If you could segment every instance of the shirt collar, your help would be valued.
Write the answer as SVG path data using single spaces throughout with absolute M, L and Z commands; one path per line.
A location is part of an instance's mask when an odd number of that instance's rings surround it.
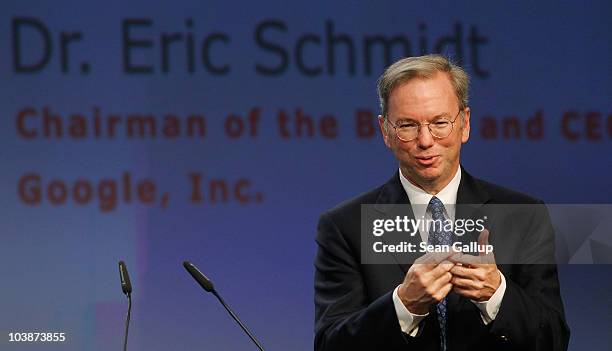
M 414 215 L 416 219 L 423 217 L 425 214 L 427 206 L 434 195 L 433 194 L 429 194 L 422 189 L 414 185 L 406 178 L 405 178 L 400 169 L 399 175 L 401 183 L 413 208 Z M 459 167 L 455 175 L 452 179 L 439 193 L 435 194 L 445 206 L 446 211 L 450 218 L 454 218 L 454 208 L 456 203 L 458 190 L 461 178 L 461 167 Z

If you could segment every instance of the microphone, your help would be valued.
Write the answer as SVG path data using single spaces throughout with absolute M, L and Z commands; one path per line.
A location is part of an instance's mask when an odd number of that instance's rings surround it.
M 126 317 L 126 323 L 124 339 L 124 343 L 123 350 L 126 351 L 127 349 L 127 344 L 129 328 L 130 318 L 131 312 L 132 302 L 131 298 L 132 288 L 127 269 L 126 265 L 123 261 L 119 261 L 119 269 L 120 277 L 122 292 L 127 296 L 128 300 L 128 309 Z
M 123 293 L 127 295 L 131 294 L 132 290 L 132 288 L 129 276 L 126 265 L 125 265 L 124 261 L 119 261 L 119 269 L 121 284 L 122 289 Z
M 187 261 L 183 261 L 183 265 L 185 268 L 190 274 L 202 287 L 205 291 L 210 292 L 214 292 L 215 290 L 213 285 L 211 281 L 202 273 L 194 265 Z
M 260 351 L 264 351 L 263 347 L 255 337 L 241 321 L 238 317 L 230 308 L 214 288 L 213 283 L 202 273 L 201 273 L 197 267 L 188 261 L 184 261 L 183 266 L 205 291 L 210 292 L 217 297 L 219 301 L 231 316 L 239 325 L 243 330 L 249 337 L 257 347 Z

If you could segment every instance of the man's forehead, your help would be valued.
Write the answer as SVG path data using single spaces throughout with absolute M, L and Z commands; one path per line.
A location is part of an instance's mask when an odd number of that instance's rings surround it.
M 416 86 L 431 85 L 437 83 L 439 89 L 446 89 L 450 88 L 450 90 L 454 95 L 454 89 L 449 75 L 444 72 L 437 72 L 432 75 L 424 76 L 416 76 L 404 79 L 397 82 L 392 88 L 389 95 L 391 96 L 399 90 L 403 90 L 407 87 Z
M 454 109 L 458 104 L 458 100 L 454 89 L 447 75 L 441 72 L 435 76 L 430 78 L 414 78 L 401 83 L 395 86 L 392 90 L 388 100 L 389 112 L 396 110 L 409 111 L 414 109 L 419 110 L 423 109 L 430 110 L 428 114 L 432 116 L 444 113 L 450 113 L 449 109 Z

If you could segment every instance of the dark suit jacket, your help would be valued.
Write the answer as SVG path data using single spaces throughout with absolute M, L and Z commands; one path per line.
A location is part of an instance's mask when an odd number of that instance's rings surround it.
M 401 331 L 392 299 L 392 292 L 402 281 L 410 265 L 396 264 L 361 264 L 360 214 L 361 204 L 410 204 L 397 173 L 384 185 L 341 204 L 323 214 L 319 221 L 317 237 L 318 250 L 315 262 L 315 350 L 439 350 L 439 331 L 435 306 L 431 308 L 428 316 L 421 322 L 417 336 L 411 337 Z M 556 268 L 554 264 L 554 241 L 551 222 L 527 219 L 513 224 L 518 234 L 511 236 L 498 236 L 491 230 L 491 243 L 497 246 L 496 240 L 502 240 L 507 252 L 529 252 L 528 264 L 497 264 L 506 279 L 507 287 L 496 319 L 488 325 L 483 325 L 478 308 L 467 299 L 451 292 L 447 298 L 448 308 L 447 336 L 448 350 L 567 350 L 569 330 L 565 321 Z M 476 179 L 463 170 L 457 196 L 457 204 L 537 204 L 542 202 L 522 194 Z

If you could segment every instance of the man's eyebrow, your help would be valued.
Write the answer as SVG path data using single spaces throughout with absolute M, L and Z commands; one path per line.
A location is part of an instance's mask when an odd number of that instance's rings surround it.
M 446 112 L 443 112 L 441 113 L 429 118 L 428 120 L 434 120 L 440 118 L 449 118 L 450 116 L 450 114 Z M 400 117 L 395 121 L 398 122 L 413 122 L 418 123 L 418 122 L 415 118 L 411 117 Z
M 449 118 L 450 116 L 450 114 L 446 112 L 442 112 L 444 113 L 441 113 L 432 117 L 431 119 L 441 118 L 442 117 Z
M 416 122 L 416 120 L 410 117 L 400 117 L 395 121 L 398 122 Z

